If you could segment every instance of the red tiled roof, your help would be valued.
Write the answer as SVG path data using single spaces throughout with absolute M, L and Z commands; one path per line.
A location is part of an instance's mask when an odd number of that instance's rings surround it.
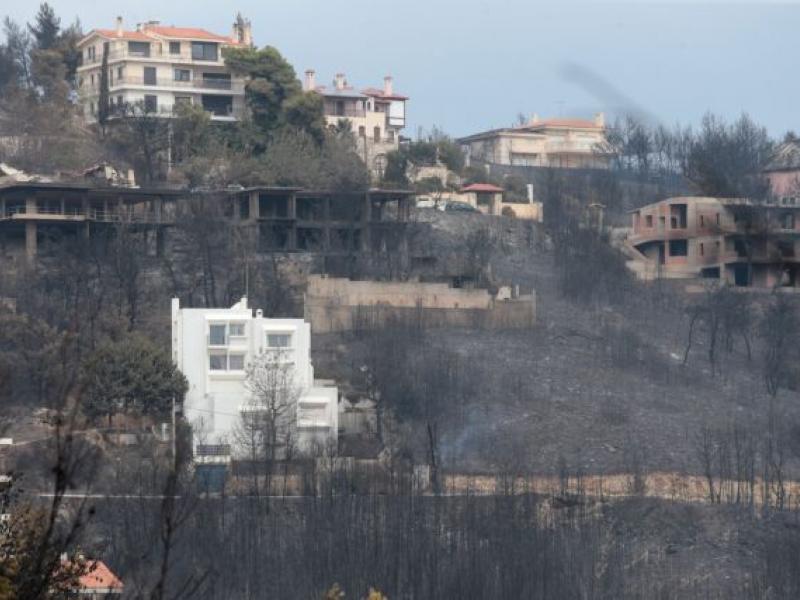
M 123 589 L 124 586 L 122 582 L 102 561 L 94 561 L 89 564 L 88 572 L 79 578 L 79 584 L 81 588 L 86 590 L 99 589 Z
M 382 89 L 374 88 L 366 88 L 362 90 L 363 94 L 368 96 L 386 99 L 389 100 L 408 100 L 408 97 L 398 94 L 394 94 L 386 95 Z
M 109 38 L 126 39 L 140 41 L 152 41 L 152 38 L 139 31 L 123 31 L 121 37 L 116 30 L 106 29 L 95 29 L 93 32 L 105 37 Z
M 460 192 L 467 192 L 490 193 L 502 193 L 504 190 L 501 188 L 492 184 L 484 183 L 475 183 L 461 188 Z
M 147 26 L 147 32 L 155 33 L 156 35 L 168 38 L 195 39 L 214 41 L 225 43 L 237 43 L 239 42 L 229 37 L 218 35 L 199 28 L 191 28 L 167 26 L 155 25 Z
M 122 31 L 120 36 L 115 29 L 96 29 L 92 31 L 106 38 L 126 39 L 140 41 L 152 41 L 159 38 L 167 38 L 201 40 L 214 41 L 227 44 L 238 45 L 238 41 L 232 38 L 218 35 L 199 28 L 193 28 L 171 27 L 156 25 L 149 25 L 146 30 Z

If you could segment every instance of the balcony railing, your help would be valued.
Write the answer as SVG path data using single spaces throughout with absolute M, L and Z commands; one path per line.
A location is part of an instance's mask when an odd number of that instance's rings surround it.
M 190 80 L 177 80 L 168 78 L 148 79 L 137 76 L 124 76 L 126 77 L 115 79 L 110 85 L 111 89 L 130 85 L 152 87 L 169 87 L 187 89 L 201 89 L 228 90 L 234 93 L 243 93 L 244 89 L 244 83 L 240 81 L 236 81 L 216 79 L 197 78 Z M 86 86 L 90 89 L 97 89 L 99 92 L 99 85 L 93 86 Z
M 144 214 L 125 211 L 109 211 L 91 208 L 87 210 L 67 208 L 63 210 L 55 207 L 37 207 L 29 212 L 25 206 L 12 206 L 5 208 L 0 217 L 12 219 L 20 215 L 32 218 L 39 216 L 45 217 L 54 216 L 76 219 L 112 223 L 159 223 L 165 221 L 150 213 Z
M 151 47 L 151 51 L 147 53 L 139 52 L 132 52 L 126 49 L 109 51 L 108 56 L 109 62 L 123 59 L 146 60 L 160 60 L 176 62 L 189 62 L 203 64 L 223 64 L 224 60 L 220 52 L 216 60 L 211 60 L 194 58 L 190 50 L 174 54 L 167 51 L 160 50 L 156 47 Z M 97 54 L 92 58 L 83 57 L 80 67 L 102 63 L 103 57 L 102 52 Z
M 326 116 L 332 117 L 351 118 L 366 118 L 366 110 L 352 107 L 346 107 L 338 110 L 334 107 L 326 106 L 325 111 Z

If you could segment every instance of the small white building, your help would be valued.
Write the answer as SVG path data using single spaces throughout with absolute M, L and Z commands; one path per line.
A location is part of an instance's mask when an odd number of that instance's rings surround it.
M 237 440 L 242 429 L 243 417 L 258 412 L 260 405 L 253 401 L 252 384 L 247 375 L 247 369 L 253 362 L 268 359 L 269 364 L 279 364 L 285 376 L 280 377 L 282 386 L 290 385 L 294 390 L 289 420 L 294 434 L 293 445 L 297 451 L 309 453 L 336 441 L 338 426 L 338 389 L 315 381 L 310 357 L 310 325 L 301 319 L 276 319 L 264 318 L 261 310 L 251 311 L 245 297 L 229 309 L 181 308 L 177 298 L 172 300 L 172 353 L 174 362 L 186 377 L 189 385 L 183 406 L 184 414 L 193 431 L 193 446 L 196 463 L 226 463 L 232 455 L 245 454 Z

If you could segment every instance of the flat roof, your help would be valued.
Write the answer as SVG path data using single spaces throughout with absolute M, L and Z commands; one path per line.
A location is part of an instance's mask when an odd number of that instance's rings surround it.
M 25 182 L 16 181 L 3 184 L 0 182 L 0 194 L 6 191 L 30 189 L 34 190 L 75 191 L 92 193 L 138 195 L 182 195 L 188 193 L 188 190 L 171 188 L 160 188 L 154 187 L 148 188 L 132 187 L 98 186 L 74 182 L 35 182 L 31 181 Z

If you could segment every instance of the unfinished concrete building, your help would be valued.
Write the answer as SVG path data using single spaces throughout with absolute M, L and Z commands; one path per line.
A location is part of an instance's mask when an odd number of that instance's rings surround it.
M 639 278 L 647 280 L 659 278 L 702 278 L 720 280 L 732 285 L 770 288 L 778 286 L 793 287 L 800 285 L 800 207 L 784 205 L 778 202 L 758 203 L 745 199 L 702 197 L 676 197 L 651 204 L 632 211 L 632 230 L 624 244 L 630 259 L 628 265 Z
M 362 252 L 407 249 L 407 226 L 413 204 L 413 192 L 401 190 L 371 190 L 353 193 L 319 192 L 287 187 L 256 187 L 234 193 L 234 219 L 258 225 L 259 251 L 311 252 L 329 255 L 347 255 Z
M 0 184 L 0 255 L 8 262 L 34 259 L 44 246 L 83 236 L 88 238 L 115 225 L 126 224 L 151 239 L 154 254 L 163 253 L 165 229 L 174 225 L 176 202 L 181 195 L 178 191 L 89 185 L 80 183 L 25 181 Z

